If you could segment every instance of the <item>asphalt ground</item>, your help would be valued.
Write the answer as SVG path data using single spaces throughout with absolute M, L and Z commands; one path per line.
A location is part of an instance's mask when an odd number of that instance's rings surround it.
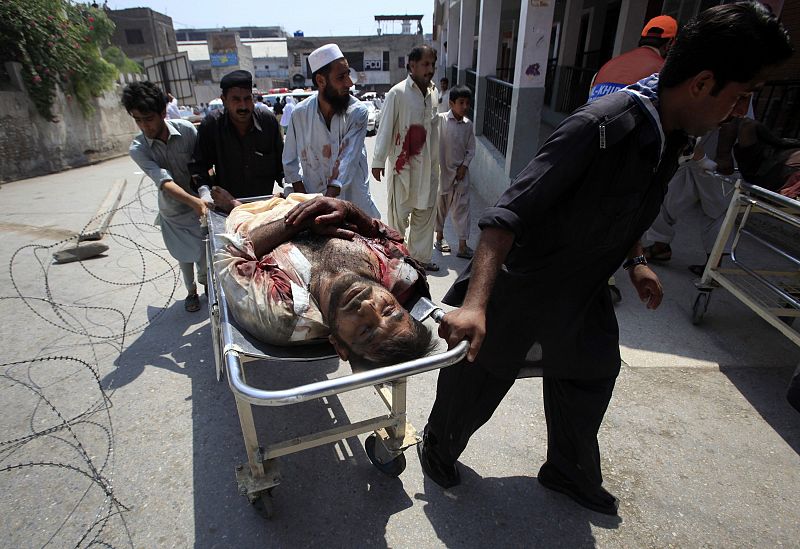
M 184 313 L 181 276 L 152 223 L 156 213 L 153 186 L 127 157 L 91 166 L 0 186 L 6 213 L 0 227 L 0 258 L 5 262 L 0 299 L 0 546 L 219 547 L 754 547 L 797 546 L 800 539 L 800 415 L 785 402 L 785 388 L 800 359 L 798 348 L 723 289 L 715 290 L 703 325 L 689 322 L 696 289 L 687 267 L 703 258 L 696 213 L 681 220 L 671 262 L 655 266 L 665 288 L 665 301 L 657 311 L 648 311 L 637 299 L 623 271 L 616 274 L 624 298 L 617 308 L 624 365 L 600 434 L 605 486 L 621 500 L 619 518 L 596 514 L 539 485 L 535 477 L 547 451 L 540 378 L 517 381 L 491 421 L 476 434 L 462 457 L 462 485 L 445 491 L 423 477 L 414 450 L 407 451 L 407 469 L 398 479 L 386 477 L 369 464 L 361 436 L 280 458 L 284 482 L 274 490 L 275 517 L 266 522 L 238 493 L 233 468 L 246 460 L 235 404 L 226 382 L 216 382 L 206 301 L 199 313 Z M 385 409 L 372 388 L 288 407 L 256 410 L 259 435 L 273 441 L 363 419 Z M 67 243 L 106 205 L 115 181 L 124 177 L 128 183 L 103 241 L 110 249 L 98 258 L 53 266 L 49 256 Z M 335 360 L 316 364 L 255 368 L 247 379 L 275 389 L 346 374 L 350 367 Z M 408 380 L 408 417 L 418 430 L 423 427 L 435 393 L 435 371 Z M 467 261 L 434 251 L 434 258 L 443 268 L 429 277 L 434 299 L 439 300 Z M 381 211 L 387 206 L 384 185 L 373 181 L 372 190 Z M 485 204 L 476 199 L 472 202 L 474 225 Z M 469 242 L 477 246 L 477 227 Z

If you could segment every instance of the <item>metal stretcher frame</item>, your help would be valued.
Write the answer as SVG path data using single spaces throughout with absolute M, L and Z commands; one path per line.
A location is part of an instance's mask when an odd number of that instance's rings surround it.
M 736 181 L 732 199 L 701 279 L 695 283 L 698 291 L 693 305 L 692 318 L 693 324 L 700 324 L 708 308 L 711 293 L 716 283 L 727 290 L 744 304 L 800 347 L 800 334 L 792 321 L 800 316 L 800 259 L 782 245 L 779 235 L 767 236 L 752 228 L 753 213 L 768 215 L 800 236 L 800 201 L 793 200 L 763 188 L 749 184 L 740 179 Z M 751 264 L 737 253 L 740 245 L 746 241 L 755 245 L 766 254 L 794 266 L 786 270 L 770 269 Z M 730 266 L 719 267 L 727 242 L 733 233 L 734 237 L 730 252 Z
M 405 469 L 404 450 L 421 440 L 413 426 L 406 420 L 406 390 L 408 377 L 454 364 L 466 355 L 469 343 L 465 341 L 445 352 L 402 363 L 281 390 L 267 390 L 248 385 L 245 374 L 245 364 L 250 362 L 311 361 L 337 357 L 329 344 L 305 346 L 279 347 L 258 341 L 237 325 L 226 304 L 225 295 L 214 266 L 214 253 L 224 245 L 218 235 L 225 232 L 225 217 L 211 210 L 207 216 L 208 229 L 207 252 L 208 274 L 207 290 L 216 368 L 218 381 L 225 374 L 234 395 L 249 463 L 236 466 L 236 475 L 240 493 L 248 498 L 265 517 L 272 514 L 271 502 L 268 496 L 281 479 L 276 458 L 371 431 L 375 432 L 365 443 L 367 454 L 374 465 L 386 475 L 397 476 Z M 270 444 L 260 441 L 254 422 L 252 406 L 284 406 L 364 388 L 373 385 L 388 409 L 388 413 L 365 420 Z M 412 315 L 421 321 L 430 316 L 439 322 L 444 312 L 423 297 L 412 309 Z

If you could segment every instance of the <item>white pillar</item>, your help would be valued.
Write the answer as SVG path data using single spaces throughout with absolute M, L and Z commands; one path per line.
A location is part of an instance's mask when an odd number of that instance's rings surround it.
M 477 71 L 474 112 L 476 117 L 474 122 L 476 135 L 482 135 L 484 118 L 486 91 L 486 76 L 496 77 L 496 74 L 500 35 L 500 11 L 495 3 L 484 0 L 481 3 L 478 40 Z
M 473 57 L 477 0 L 461 0 L 461 6 L 459 36 L 458 47 L 458 84 L 463 84 L 465 81 L 465 71 L 471 68 L 473 63 Z M 455 82 L 450 84 L 455 86 Z
M 446 55 L 444 47 L 444 43 L 447 39 L 447 26 L 448 22 L 447 15 L 447 10 L 448 2 L 441 0 L 435 0 L 434 18 L 433 23 L 434 35 L 437 37 L 433 44 L 437 52 L 437 60 L 436 73 L 434 82 L 438 85 L 441 78 L 445 75 L 446 59 Z
M 448 44 L 447 49 L 446 64 L 446 74 L 450 79 L 450 68 L 458 62 L 459 35 L 460 21 L 460 2 L 454 4 L 450 3 L 448 10 L 448 27 L 447 40 Z M 450 85 L 455 85 L 455 82 L 451 82 Z
M 647 0 L 621 0 L 620 11 L 614 45 L 613 56 L 619 55 L 636 47 L 645 23 L 644 18 L 646 14 L 647 4 Z
M 538 148 L 538 136 L 544 99 L 545 81 L 552 23 L 554 12 L 554 3 L 528 0 L 521 0 L 519 31 L 516 49 L 517 53 L 516 57 L 507 152 L 506 153 L 506 173 L 512 180 L 533 158 Z

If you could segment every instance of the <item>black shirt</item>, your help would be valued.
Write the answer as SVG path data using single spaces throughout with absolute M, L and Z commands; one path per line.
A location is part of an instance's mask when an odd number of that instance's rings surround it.
M 199 128 L 193 159 L 190 165 L 190 172 L 199 177 L 199 185 L 220 185 L 237 198 L 257 196 L 272 194 L 275 182 L 282 184 L 283 174 L 282 159 L 283 143 L 278 122 L 272 114 L 264 109 L 255 109 L 253 113 L 253 124 L 244 136 L 240 136 L 234 125 L 224 111 L 217 111 L 205 117 Z M 212 183 L 208 172 L 214 166 L 217 179 Z
M 493 208 L 488 209 L 479 221 L 480 228 L 497 227 L 515 233 L 514 244 L 495 283 L 487 312 L 487 335 L 476 361 L 501 377 L 515 377 L 534 343 L 540 343 L 545 376 L 577 379 L 609 377 L 617 374 L 620 366 L 617 322 L 606 282 L 657 215 L 669 182 L 677 167 L 678 156 L 688 141 L 682 132 L 667 134 L 662 155 L 658 129 L 630 95 L 619 91 L 580 108 L 560 125 Z M 454 306 L 462 303 L 469 277 L 469 270 L 461 275 L 443 301 Z

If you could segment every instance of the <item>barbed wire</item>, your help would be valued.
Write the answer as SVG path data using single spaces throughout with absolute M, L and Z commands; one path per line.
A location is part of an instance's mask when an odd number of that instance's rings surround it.
M 55 492 L 66 516 L 37 522 L 53 528 L 49 531 L 3 532 L 7 542 L 14 533 L 28 546 L 69 545 L 76 547 L 134 545 L 125 517 L 130 508 L 116 496 L 113 483 L 115 450 L 112 390 L 104 388 L 100 371 L 108 364 L 99 358 L 98 345 L 107 345 L 121 355 L 129 337 L 142 331 L 163 315 L 172 302 L 180 280 L 176 262 L 167 253 L 156 224 L 152 220 L 156 215 L 154 186 L 142 176 L 132 199 L 89 220 L 80 233 L 51 244 L 29 243 L 18 248 L 9 259 L 8 272 L 14 295 L 0 297 L 3 309 L 23 308 L 18 314 L 7 314 L 16 322 L 22 322 L 31 339 L 54 334 L 53 329 L 62 334 L 57 341 L 72 351 L 51 354 L 42 349 L 43 356 L 11 357 L 12 345 L 4 345 L 0 362 L 0 410 L 5 426 L 0 444 L 0 481 L 4 481 L 7 503 L 12 492 L 18 494 L 25 482 L 43 484 L 25 496 L 44 499 Z M 78 245 L 97 221 L 112 215 L 120 221 L 104 229 L 103 239 L 119 258 L 112 275 L 107 262 L 88 260 L 77 261 L 78 268 L 54 275 L 50 255 L 62 248 Z M 12 529 L 31 520 L 22 514 L 29 510 L 20 505 L 3 511 L 5 526 Z M 155 284 L 163 301 L 155 305 L 143 302 L 145 286 Z M 102 302 L 112 295 L 119 304 L 118 292 L 131 292 L 130 305 L 122 308 Z M 54 487 L 46 472 L 53 469 L 61 472 Z M 136 318 L 145 307 L 156 311 L 143 321 Z M 70 292 L 64 292 L 66 285 L 60 276 L 68 276 Z M 91 358 L 76 355 L 87 348 Z M 75 479 L 84 479 L 88 484 L 75 483 Z M 41 459 L 44 451 L 52 459 Z M 72 504 L 62 503 L 72 497 Z

